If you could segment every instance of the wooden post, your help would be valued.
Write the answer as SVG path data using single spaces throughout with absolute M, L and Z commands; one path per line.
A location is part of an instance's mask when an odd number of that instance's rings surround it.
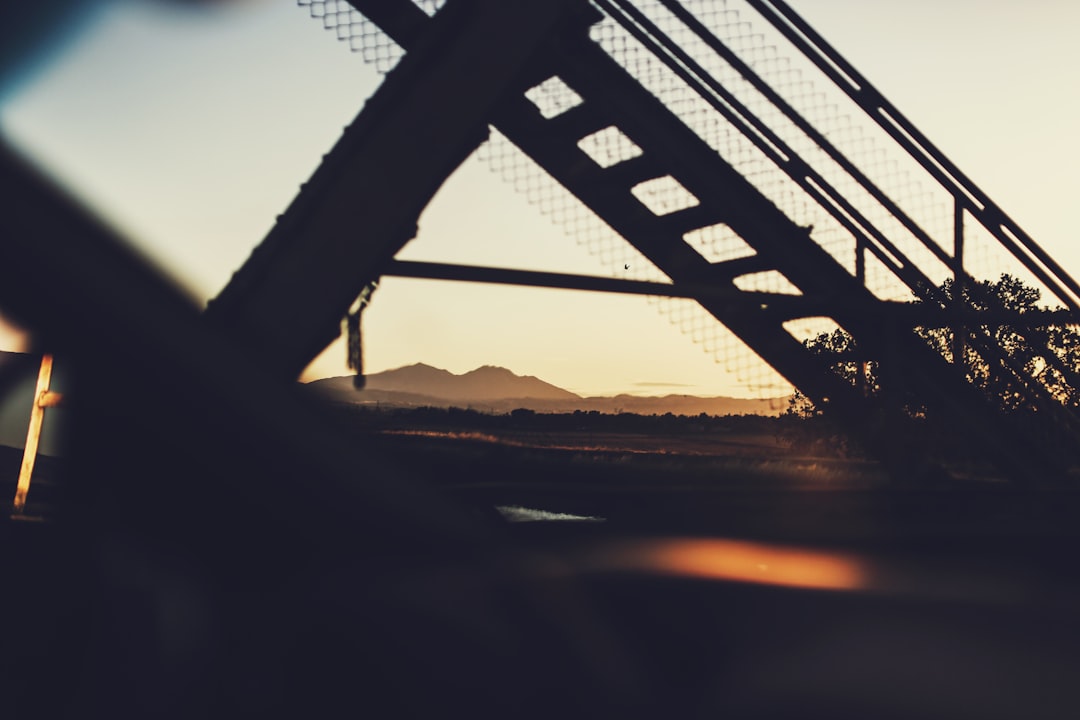
M 51 378 L 53 358 L 50 354 L 43 354 L 37 381 L 23 457 L 13 507 L 13 515 L 21 515 L 24 509 L 37 453 L 44 414 L 44 407 L 56 405 L 57 393 L 51 393 L 49 389 Z

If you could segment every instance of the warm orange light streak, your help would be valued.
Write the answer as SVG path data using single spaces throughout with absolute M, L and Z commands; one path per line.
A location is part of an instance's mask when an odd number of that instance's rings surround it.
M 51 380 L 53 361 L 52 355 L 44 354 L 41 361 L 35 393 L 35 398 L 32 407 L 24 453 L 13 504 L 13 515 L 19 515 L 23 514 L 37 455 L 38 447 L 46 404 L 41 401 L 51 394 L 49 388 Z
M 861 590 L 869 587 L 868 572 L 863 562 L 843 554 L 778 546 L 752 542 L 717 539 L 669 539 L 621 544 L 597 557 L 599 568 L 644 571 L 698 578 L 830 590 Z

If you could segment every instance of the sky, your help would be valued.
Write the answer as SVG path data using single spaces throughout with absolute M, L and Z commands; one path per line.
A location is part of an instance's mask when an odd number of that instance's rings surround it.
M 381 79 L 292 0 L 248 0 L 213 9 L 180 9 L 157 3 L 113 1 L 34 77 L 0 99 L 0 127 L 24 152 L 105 218 L 200 305 L 216 294 L 262 238 Z M 1080 24 L 1080 3 L 1068 1 L 913 0 L 891 4 L 840 0 L 789 0 L 794 8 L 1075 277 L 1080 274 L 1080 254 L 1072 211 L 1075 168 L 1080 167 L 1080 84 L 1075 81 L 1080 49 L 1072 34 Z M 643 297 L 386 278 L 364 316 L 365 363 L 369 373 L 421 361 L 459 373 L 487 364 L 504 366 L 582 394 L 686 392 L 703 395 L 753 395 L 742 379 L 697 346 Z M 421 218 L 419 234 L 398 257 L 597 274 L 598 262 L 479 162 L 471 158 L 448 180 Z M 306 378 L 344 374 L 344 352 L 338 342 L 310 368 Z M 0 329 L 0 349 L 21 347 L 18 335 Z

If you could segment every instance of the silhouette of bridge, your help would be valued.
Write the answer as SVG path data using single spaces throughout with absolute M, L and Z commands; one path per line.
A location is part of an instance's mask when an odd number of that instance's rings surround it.
M 1053 329 L 1077 324 L 1080 286 L 981 190 L 782 0 L 537 0 L 508 3 L 501 0 L 298 0 L 342 39 L 388 75 L 252 257 L 208 309 L 208 317 L 247 337 L 292 378 L 338 334 L 341 316 L 358 317 L 357 297 L 385 274 L 641 293 L 695 301 L 694 311 L 668 304 L 687 332 L 730 361 L 742 345 L 859 437 L 872 452 L 900 473 L 918 472 L 918 452 L 900 440 L 914 416 L 952 434 L 971 458 L 988 459 L 1008 476 L 1030 479 L 1059 473 L 1077 460 L 1078 418 L 1067 397 L 1080 386 L 1076 368 L 1049 344 Z M 402 262 L 393 256 L 415 234 L 418 215 L 448 175 L 479 147 L 491 165 L 601 258 L 609 278 Z M 1022 316 L 1012 308 L 969 304 L 960 290 L 1006 273 L 1037 290 L 1053 312 Z M 971 378 L 971 361 L 1006 384 L 1025 413 L 1003 414 Z M 844 354 L 821 353 L 804 341 L 838 328 L 854 341 Z M 995 331 L 1005 324 L 1042 349 L 1037 363 Z M 874 363 L 883 392 L 867 391 L 867 364 Z M 763 371 L 747 383 L 770 384 Z M 929 330 L 948 342 L 928 343 Z
M 899 474 L 912 464 L 896 434 L 917 421 L 951 432 L 1020 480 L 1071 465 L 1076 446 L 1070 356 L 1056 354 L 1053 332 L 1076 325 L 1077 284 L 780 1 L 464 0 L 417 4 L 407 0 L 309 2 L 329 27 L 390 72 L 267 237 L 204 315 L 111 228 L 30 163 L 0 134 L 0 304 L 72 367 L 68 451 L 56 471 L 73 498 L 42 519 L 0 519 L 0 552 L 9 580 L 0 608 L 9 621 L 0 660 L 5 717 L 161 717 L 336 716 L 349 707 L 390 719 L 454 713 L 475 718 L 624 717 L 953 717 L 1077 718 L 1077 692 L 1064 669 L 1077 664 L 1076 489 L 960 485 L 952 492 L 893 486 L 823 492 L 759 481 L 755 473 L 693 488 L 667 481 L 669 462 L 640 474 L 619 461 L 540 463 L 532 453 L 433 453 L 428 445 L 361 433 L 293 382 L 303 365 L 338 335 L 341 317 L 356 317 L 379 276 L 392 274 L 645 293 L 697 306 L 687 329 L 705 339 L 729 332 L 865 440 Z M 477 149 L 565 228 L 597 250 L 608 277 L 396 262 L 425 205 L 455 167 Z M 519 498 L 596 493 L 603 523 L 507 523 L 475 489 L 503 483 Z M 960 302 L 939 287 L 993 280 L 1005 271 L 1038 291 L 1061 311 Z M 1002 413 L 954 356 L 960 349 L 1009 386 L 1026 412 Z M 806 347 L 807 334 L 838 326 L 855 338 L 855 348 L 828 356 Z M 845 370 L 879 362 L 882 391 L 876 396 Z M 1036 366 L 1012 339 L 1022 332 L 1025 347 L 1044 346 Z M 925 342 L 927 329 L 951 333 L 945 345 Z

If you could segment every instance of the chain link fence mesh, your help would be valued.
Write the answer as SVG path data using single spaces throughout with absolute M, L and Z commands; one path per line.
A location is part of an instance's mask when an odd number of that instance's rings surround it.
M 744 0 L 683 0 L 682 4 L 738 62 L 744 64 L 891 201 L 907 221 L 876 198 L 854 174 L 842 166 L 727 59 L 658 0 L 640 0 L 633 5 L 768 130 L 851 205 L 864 222 L 890 241 L 900 256 L 936 286 L 953 276 L 954 198 L 916 160 Z M 854 276 L 858 272 L 857 241 L 851 231 L 695 88 L 679 77 L 607 12 L 589 36 L 725 160 Z M 637 280 L 667 281 L 667 277 L 501 134 L 495 131 L 478 152 L 482 160 L 597 259 L 600 273 Z M 654 297 L 657 309 L 738 379 L 748 397 L 786 398 L 792 386 L 694 301 Z M 344 0 L 297 0 L 315 18 L 381 73 L 391 70 L 404 51 Z M 978 280 L 993 280 L 1007 272 L 1038 288 L 1050 304 L 1056 298 L 986 230 L 966 217 L 964 267 Z M 716 225 L 687 232 L 684 240 L 712 263 L 753 255 L 744 241 L 726 226 Z M 600 165 L 607 168 L 642 152 L 614 127 L 583 138 L 578 145 Z M 914 289 L 875 256 L 863 254 L 863 282 L 879 299 L 912 301 Z M 526 93 L 546 118 L 557 115 L 583 100 L 555 76 Z M 666 177 L 636 187 L 640 199 L 661 215 L 695 201 Z M 740 289 L 798 294 L 800 290 L 778 271 L 743 276 L 737 283 Z M 807 318 L 787 322 L 784 327 L 800 341 L 836 328 L 835 322 L 826 318 Z M 445 0 L 412 0 L 430 16 L 439 11 Z

